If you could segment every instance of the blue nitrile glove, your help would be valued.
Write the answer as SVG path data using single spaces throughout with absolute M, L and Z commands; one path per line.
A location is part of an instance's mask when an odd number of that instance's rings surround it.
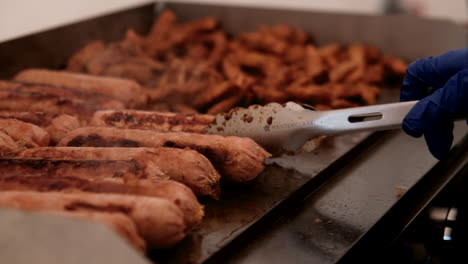
M 468 48 L 448 52 L 438 57 L 430 57 L 422 59 L 416 61 L 408 67 L 401 91 L 400 98 L 401 101 L 421 100 L 412 108 L 403 121 L 402 128 L 408 134 L 414 137 L 424 136 L 430 151 L 435 158 L 442 159 L 449 153 L 453 140 L 453 120 L 459 116 L 468 117 Z M 428 96 L 430 86 L 435 91 Z

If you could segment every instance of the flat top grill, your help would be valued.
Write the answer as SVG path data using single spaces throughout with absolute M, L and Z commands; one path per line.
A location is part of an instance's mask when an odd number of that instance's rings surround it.
M 380 132 L 373 134 L 365 133 L 326 139 L 315 151 L 292 157 L 288 156 L 274 160 L 276 164 L 295 169 L 287 169 L 274 165 L 269 165 L 258 179 L 251 183 L 224 188 L 221 199 L 205 201 L 206 216 L 201 227 L 181 243 L 170 250 L 150 253 L 158 263 L 204 262 L 217 263 L 229 256 L 232 263 L 251 262 L 285 263 L 336 262 L 387 215 L 389 210 L 399 206 L 400 196 L 395 189 L 411 190 L 437 162 L 431 157 L 422 140 L 411 139 L 400 132 Z M 376 45 L 393 54 L 409 59 L 430 55 L 465 45 L 462 28 L 442 21 L 427 21 L 406 17 L 373 17 L 349 15 L 336 15 L 295 11 L 266 10 L 246 8 L 208 6 L 184 4 L 170 4 L 169 8 L 186 20 L 208 15 L 215 15 L 221 19 L 226 29 L 234 33 L 265 23 L 287 22 L 317 35 L 319 42 L 336 41 L 341 42 L 360 41 Z M 139 31 L 146 31 L 153 20 L 153 6 L 145 6 L 0 44 L 0 77 L 8 78 L 22 68 L 31 67 L 60 68 L 67 57 L 88 41 L 96 39 L 113 40 L 120 39 L 127 28 L 132 27 Z M 444 166 L 455 168 L 463 159 L 463 147 L 458 147 Z M 387 89 L 381 97 L 381 103 L 398 101 L 398 90 Z M 463 124 L 456 127 L 456 143 L 466 147 L 467 141 Z M 415 27 L 419 30 L 431 30 L 435 34 L 414 35 Z M 330 25 L 335 25 L 333 33 Z M 363 32 L 362 26 L 369 28 Z M 448 170 L 446 178 L 451 178 Z

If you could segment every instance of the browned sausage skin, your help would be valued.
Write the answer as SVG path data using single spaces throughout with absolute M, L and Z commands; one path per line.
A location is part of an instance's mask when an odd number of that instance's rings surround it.
M 147 99 L 144 94 L 143 88 L 133 80 L 123 79 L 111 77 L 103 77 L 77 73 L 73 73 L 62 71 L 57 71 L 42 69 L 27 69 L 17 74 L 14 79 L 23 82 L 50 85 L 60 87 L 87 94 L 101 94 L 105 96 L 119 100 L 129 107 L 133 107 L 145 104 Z
M 162 171 L 168 178 L 185 184 L 200 196 L 207 195 L 218 199 L 220 191 L 219 184 L 220 177 L 218 173 L 207 158 L 195 151 L 189 149 L 161 148 L 114 148 L 92 147 L 49 147 L 47 148 L 37 148 L 22 152 L 18 157 L 27 158 L 54 159 L 94 160 L 130 160 L 137 161 L 141 164 L 146 164 L 151 163 Z
M 125 214 L 119 213 L 105 212 L 77 211 L 70 212 L 68 211 L 48 211 L 43 213 L 50 215 L 83 220 L 101 223 L 106 225 L 113 229 L 127 241 L 131 245 L 142 252 L 142 253 L 146 252 L 147 248 L 146 242 L 143 239 L 139 234 L 136 226 L 133 220 Z
M 35 211 L 55 211 L 78 212 L 108 212 L 121 213 L 126 215 L 133 220 L 136 225 L 138 232 L 150 246 L 157 248 L 166 248 L 174 245 L 185 237 L 185 232 L 186 228 L 181 210 L 172 202 L 165 199 L 152 197 L 112 194 L 76 193 L 50 192 L 45 193 L 28 191 L 2 191 L 0 194 L 0 207 L 14 208 Z
M 174 181 L 168 180 L 151 181 L 147 180 L 142 180 L 135 182 L 130 182 L 124 183 L 116 179 L 111 179 L 93 178 L 92 175 L 71 176 L 61 175 L 51 175 L 44 172 L 43 174 L 29 175 L 15 175 L 11 176 L 4 174 L 0 174 L 0 191 L 12 190 L 23 191 L 36 191 L 43 192 L 56 191 L 71 192 L 82 191 L 96 193 L 111 193 L 150 196 L 167 199 L 175 203 L 181 209 L 184 214 L 184 220 L 188 230 L 200 224 L 204 213 L 203 206 L 199 203 L 191 190 L 184 185 Z
M 52 176 L 72 176 L 107 179 L 117 180 L 121 182 L 135 182 L 141 180 L 155 180 L 168 179 L 167 175 L 149 161 L 142 163 L 135 160 L 82 160 L 58 159 L 16 158 L 0 158 L 0 175 L 5 176 L 38 175 L 42 175 L 46 174 Z
M 189 148 L 198 151 L 209 159 L 218 170 L 227 180 L 235 182 L 243 182 L 252 180 L 258 176 L 264 168 L 264 159 L 271 155 L 249 138 L 233 137 L 177 132 L 172 132 L 164 133 L 147 130 L 129 129 L 123 129 L 103 127 L 85 127 L 76 129 L 68 134 L 59 142 L 58 146 L 95 147 L 162 147 Z
M 139 110 L 103 110 L 101 111 L 97 111 L 93 116 L 90 123 L 91 126 L 103 126 L 136 129 L 147 129 L 162 132 L 181 132 L 204 133 L 204 132 L 208 125 L 214 121 L 214 116 L 210 115 L 196 114 L 186 114 L 166 112 L 143 111 Z

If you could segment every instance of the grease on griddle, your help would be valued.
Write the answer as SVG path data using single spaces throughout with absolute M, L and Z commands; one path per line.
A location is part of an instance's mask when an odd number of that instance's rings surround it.
M 395 195 L 399 198 L 401 197 L 406 193 L 407 189 L 407 188 L 399 186 L 400 187 L 396 187 L 395 190 Z

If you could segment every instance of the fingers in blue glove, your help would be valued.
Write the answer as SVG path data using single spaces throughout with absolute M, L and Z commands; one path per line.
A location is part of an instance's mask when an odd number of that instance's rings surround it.
M 410 111 L 403 121 L 402 128 L 408 134 L 414 137 L 419 137 L 424 136 L 430 151 L 436 159 L 442 159 L 449 153 L 453 140 L 453 120 L 459 116 L 466 116 L 468 112 L 468 70 L 464 70 L 451 77 L 444 87 L 436 91 L 431 95 L 418 102 Z
M 461 70 L 468 69 L 468 48 L 451 51 L 439 56 L 424 58 L 416 61 L 409 66 L 407 70 L 401 91 L 400 98 L 401 101 L 407 101 L 418 100 L 426 96 L 427 96 L 429 87 L 436 89 L 443 87 L 450 78 Z
M 425 140 L 431 154 L 436 158 L 440 160 L 446 157 L 450 152 L 454 137 L 453 132 L 454 125 L 452 120 L 452 122 L 443 122 L 435 124 L 433 128 L 428 130 L 424 135 Z

